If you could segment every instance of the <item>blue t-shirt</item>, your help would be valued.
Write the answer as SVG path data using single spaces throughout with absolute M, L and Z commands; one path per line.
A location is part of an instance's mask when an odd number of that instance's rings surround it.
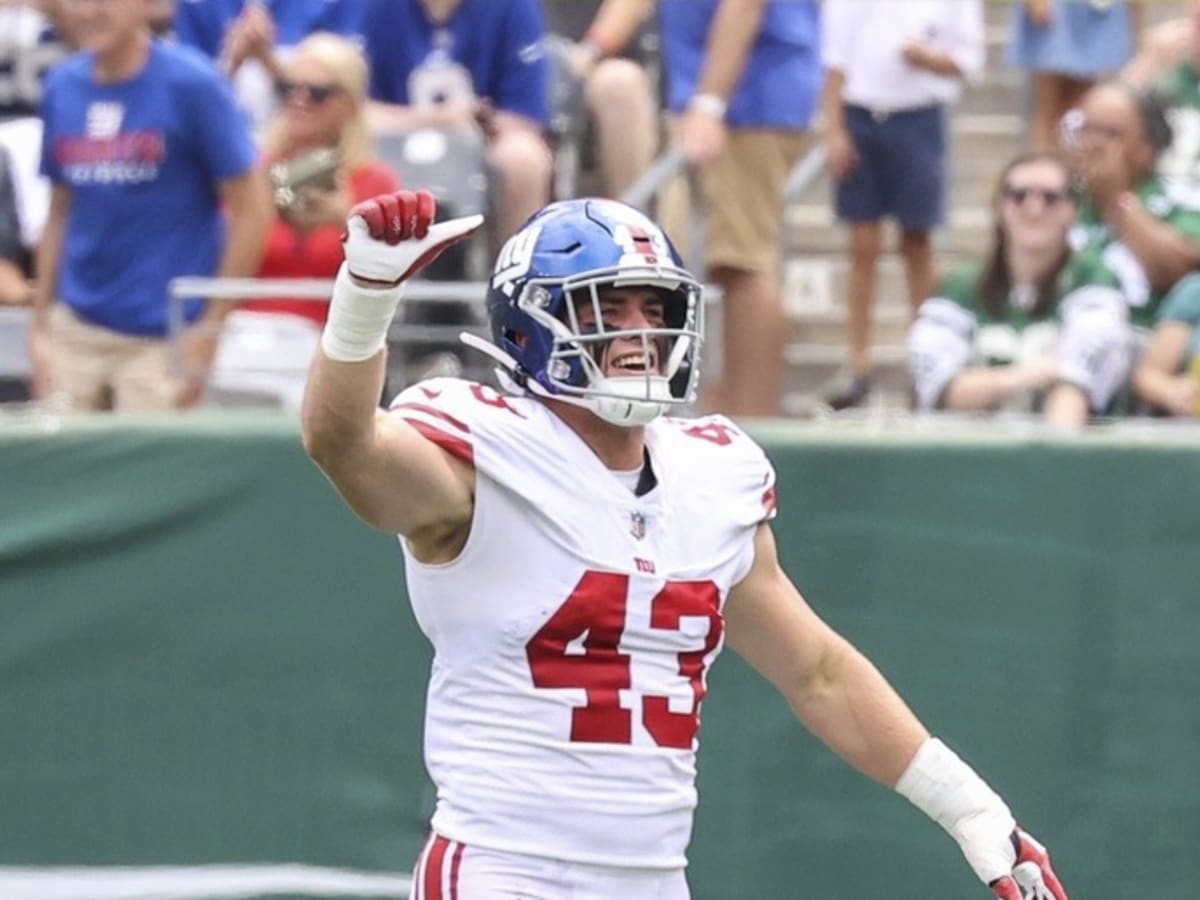
M 360 38 L 366 0 L 251 0 L 266 7 L 275 24 L 277 46 L 292 47 L 312 33 L 319 31 L 331 32 L 353 38 Z M 231 22 L 239 16 L 247 4 L 247 0 L 177 0 L 174 20 L 175 36 L 180 43 L 193 47 L 215 59 L 220 52 L 224 36 Z
M 809 126 L 818 103 L 823 77 L 820 55 L 819 4 L 813 0 L 768 0 L 760 28 L 742 76 L 728 107 L 726 122 L 733 127 L 803 130 Z M 684 110 L 697 88 L 706 52 L 709 29 L 720 0 L 660 0 L 658 4 L 670 109 L 677 113 Z
M 463 0 L 446 23 L 437 26 L 429 20 L 419 0 L 370 0 L 364 31 L 368 57 L 371 61 L 371 96 L 380 101 L 409 105 L 414 78 L 433 75 L 433 69 L 447 69 L 445 81 L 453 86 L 457 77 L 468 79 L 476 96 L 489 99 L 497 109 L 523 116 L 548 126 L 548 68 L 544 47 L 545 29 L 538 0 Z
M 58 275 L 58 297 L 89 322 L 127 334 L 158 336 L 166 335 L 168 282 L 181 275 L 211 276 L 216 272 L 223 240 L 223 221 L 219 206 L 219 182 L 248 172 L 255 164 L 257 155 L 247 126 L 226 83 L 208 60 L 191 50 L 154 41 L 145 69 L 129 81 L 100 85 L 93 80 L 93 54 L 76 54 L 48 75 L 43 105 L 42 171 L 54 184 L 69 187 L 71 199 Z M 189 304 L 189 319 L 199 313 L 199 302 Z

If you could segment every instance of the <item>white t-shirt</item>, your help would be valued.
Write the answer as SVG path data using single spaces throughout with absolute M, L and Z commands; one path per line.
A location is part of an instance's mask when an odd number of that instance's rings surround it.
M 822 7 L 822 58 L 825 68 L 842 70 L 846 78 L 841 98 L 848 104 L 893 111 L 954 102 L 962 89 L 958 78 L 938 75 L 910 65 L 902 57 L 903 47 L 908 40 L 919 40 L 932 50 L 950 55 L 968 81 L 976 79 L 983 70 L 986 52 L 983 10 L 980 0 L 826 0 Z
M 486 387 L 455 379 L 434 379 L 404 390 L 391 408 L 445 450 L 473 461 L 477 474 L 474 518 L 470 536 L 457 561 L 427 566 L 406 555 L 408 589 L 417 621 L 435 648 L 426 712 L 425 761 L 439 793 L 432 828 L 450 839 L 481 847 L 590 864 L 669 869 L 684 867 L 696 801 L 695 766 L 699 713 L 707 672 L 722 646 L 724 601 L 752 565 L 755 527 L 774 514 L 774 470 L 759 447 L 725 418 L 658 419 L 644 429 L 657 486 L 637 498 L 566 424 L 535 399 L 502 396 Z

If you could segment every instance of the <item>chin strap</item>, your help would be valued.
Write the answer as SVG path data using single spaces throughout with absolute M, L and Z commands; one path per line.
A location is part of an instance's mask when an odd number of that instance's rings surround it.
M 514 371 L 520 367 L 516 360 L 493 343 L 472 333 L 464 331 L 459 333 L 458 338 L 464 345 L 483 353 L 509 371 Z
M 578 396 L 566 393 L 552 393 L 534 378 L 526 378 L 523 385 L 518 383 L 511 373 L 520 367 L 514 358 L 490 341 L 468 332 L 460 332 L 459 339 L 465 345 L 481 352 L 499 364 L 495 370 L 501 387 L 506 391 L 517 396 L 532 394 L 541 398 L 552 399 L 588 410 L 608 422 L 625 427 L 644 425 L 666 412 L 671 402 L 635 397 L 601 396 Z

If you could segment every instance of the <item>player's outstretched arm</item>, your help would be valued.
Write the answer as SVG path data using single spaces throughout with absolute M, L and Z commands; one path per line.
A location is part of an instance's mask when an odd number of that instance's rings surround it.
M 768 525 L 759 525 L 752 571 L 732 590 L 725 609 L 727 643 L 779 689 L 804 725 L 851 765 L 888 787 L 897 790 L 946 829 L 959 844 L 973 870 L 1001 900 L 1068 900 L 1051 867 L 1045 849 L 1017 827 L 1007 806 L 973 770 L 939 740 L 932 737 L 880 673 L 860 652 L 823 622 L 807 604 L 779 565 L 774 538 Z
M 305 448 L 357 514 L 371 525 L 434 547 L 463 529 L 470 521 L 474 474 L 470 466 L 448 455 L 398 418 L 377 410 L 385 374 L 385 337 L 401 298 L 404 282 L 455 243 L 467 237 L 481 225 L 482 217 L 475 216 L 434 224 L 436 205 L 430 193 L 401 191 L 376 197 L 351 209 L 344 241 L 346 260 L 337 276 L 328 322 L 310 372 L 304 400 L 302 423 Z

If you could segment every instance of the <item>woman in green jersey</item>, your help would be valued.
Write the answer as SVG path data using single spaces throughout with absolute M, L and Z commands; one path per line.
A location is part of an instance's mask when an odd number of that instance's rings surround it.
M 1070 187 L 1071 175 L 1063 159 L 1049 152 L 1017 156 L 1001 173 L 994 200 L 995 225 L 993 243 L 985 259 L 951 272 L 922 306 L 908 338 L 910 365 L 917 408 L 925 410 L 990 411 L 1006 408 L 1042 411 L 1049 421 L 1064 426 L 1082 425 L 1091 414 L 1106 410 L 1128 375 L 1130 354 L 1129 312 L 1116 279 L 1098 256 L 1075 257 L 1067 237 L 1077 218 Z

